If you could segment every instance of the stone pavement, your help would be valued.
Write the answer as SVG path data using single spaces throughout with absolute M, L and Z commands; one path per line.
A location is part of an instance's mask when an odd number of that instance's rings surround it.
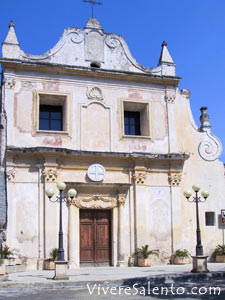
M 191 279 L 195 280 L 207 278 L 212 278 L 225 277 L 225 263 L 208 263 L 208 268 L 211 273 L 199 274 L 194 274 L 190 272 L 192 268 L 192 264 L 182 265 L 157 265 L 150 267 L 109 267 L 87 268 L 82 268 L 75 270 L 68 270 L 69 280 L 65 281 L 56 281 L 52 279 L 54 275 L 54 271 L 29 271 L 17 273 L 12 273 L 5 276 L 5 280 L 4 282 L 0 276 L 0 288 L 13 287 L 48 286 L 52 287 L 61 285 L 72 286 L 83 286 L 88 283 L 115 284 L 121 285 L 122 284 L 143 283 L 147 281 L 158 282 L 166 282 L 170 280 L 186 280 Z

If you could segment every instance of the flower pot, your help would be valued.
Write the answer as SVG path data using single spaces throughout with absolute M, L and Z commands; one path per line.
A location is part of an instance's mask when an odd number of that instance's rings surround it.
M 216 255 L 216 262 L 223 263 L 225 263 L 225 255 Z
M 43 269 L 46 270 L 55 270 L 55 265 L 54 261 L 49 260 L 45 260 L 43 263 Z
M 174 257 L 172 261 L 173 264 L 184 265 L 182 264 L 187 264 L 188 262 L 188 258 L 186 257 Z
M 5 266 L 1 265 L 3 266 L 0 266 L 0 275 L 5 275 Z
M 150 267 L 151 265 L 151 261 L 148 257 L 148 259 L 141 258 L 138 258 L 138 266 L 141 267 Z

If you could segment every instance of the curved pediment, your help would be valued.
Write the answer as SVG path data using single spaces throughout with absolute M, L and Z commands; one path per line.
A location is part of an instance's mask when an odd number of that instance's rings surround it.
M 144 67 L 137 62 L 132 55 L 125 40 L 120 35 L 114 34 L 109 34 L 105 33 L 98 20 L 90 18 L 83 30 L 75 27 L 70 27 L 64 30 L 63 34 L 57 44 L 47 52 L 41 55 L 31 55 L 21 50 L 14 29 L 14 24 L 10 27 L 8 35 L 2 47 L 3 58 L 12 59 L 17 59 L 24 62 L 47 63 L 59 65 L 66 67 L 68 66 L 74 68 L 99 68 L 104 70 L 125 72 L 146 73 L 144 74 L 163 75 L 165 68 L 165 63 L 154 69 Z M 175 75 L 175 63 L 174 66 L 174 71 L 170 75 Z M 171 69 L 171 61 L 169 67 Z

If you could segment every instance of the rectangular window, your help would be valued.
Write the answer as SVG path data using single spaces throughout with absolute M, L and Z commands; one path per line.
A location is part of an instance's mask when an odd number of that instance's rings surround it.
M 206 226 L 215 226 L 215 212 L 205 212 L 205 218 Z
M 62 131 L 62 120 L 63 113 L 62 115 L 62 106 L 44 105 L 40 105 L 39 114 L 39 130 L 45 130 Z
M 123 122 L 123 135 L 128 136 L 150 137 L 150 130 L 149 109 L 149 104 L 144 102 L 124 101 L 122 102 Z
M 125 131 L 125 135 L 140 135 L 140 112 L 124 111 L 124 121 Z

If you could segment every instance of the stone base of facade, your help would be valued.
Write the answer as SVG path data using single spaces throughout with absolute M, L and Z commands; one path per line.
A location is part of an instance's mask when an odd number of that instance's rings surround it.
M 64 261 L 55 261 L 55 274 L 53 278 L 55 280 L 68 280 L 69 278 L 67 274 L 68 264 L 68 262 Z
M 205 273 L 209 272 L 208 268 L 207 267 L 207 260 L 208 256 L 192 256 L 193 270 L 192 268 L 191 272 L 196 273 Z

